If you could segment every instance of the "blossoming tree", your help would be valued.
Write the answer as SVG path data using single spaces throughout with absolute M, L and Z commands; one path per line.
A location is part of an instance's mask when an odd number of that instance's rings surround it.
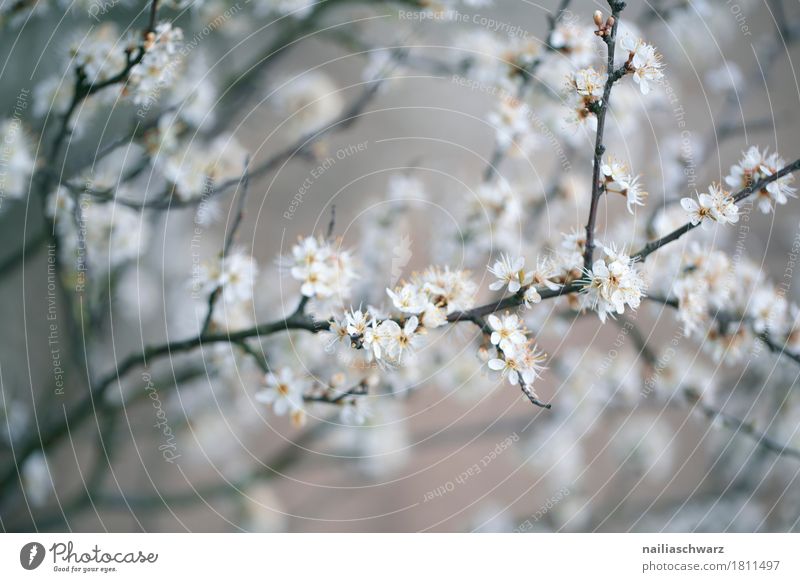
M 800 313 L 786 286 L 771 284 L 769 265 L 739 250 L 736 229 L 792 208 L 800 159 L 788 161 L 771 148 L 751 144 L 750 128 L 766 125 L 762 119 L 736 122 L 744 74 L 730 61 L 707 73 L 717 121 L 705 142 L 687 130 L 679 100 L 678 48 L 662 56 L 651 36 L 699 53 L 686 23 L 711 22 L 727 9 L 707 1 L 636 9 L 616 0 L 593 12 L 561 0 L 547 14 L 523 12 L 545 35 L 516 34 L 509 24 L 479 16 L 490 0 L 362 2 L 352 0 L 227 2 L 223 0 L 75 3 L 24 0 L 0 8 L 4 37 L 25 31 L 61 12 L 76 29 L 53 46 L 58 55 L 41 67 L 11 50 L 11 58 L 35 70 L 33 91 L 19 93 L 1 124 L 3 222 L 24 208 L 27 233 L 0 265 L 8 281 L 21 269 L 45 269 L 49 307 L 39 315 L 50 329 L 46 358 L 49 396 L 3 386 L 4 458 L 0 473 L 3 527 L 60 527 L 95 504 L 129 503 L 103 489 L 123 417 L 140 402 L 158 403 L 156 427 L 165 461 L 181 464 L 176 435 L 203 430 L 206 411 L 220 409 L 254 420 L 292 424 L 298 444 L 329 430 L 392 425 L 391 404 L 434 385 L 482 399 L 501 391 L 521 398 L 514 409 L 539 429 L 526 462 L 567 466 L 573 499 L 593 497 L 571 448 L 554 448 L 552 441 L 576 443 L 600 417 L 626 408 L 646 423 L 627 426 L 625 438 L 636 445 L 618 459 L 623 467 L 650 433 L 662 434 L 660 410 L 678 407 L 729 430 L 725 442 L 744 442 L 786 463 L 799 458 L 797 423 L 800 404 L 791 392 L 762 403 L 726 389 L 717 368 L 752 369 L 762 387 L 800 365 Z M 374 219 L 343 226 L 332 197 L 316 210 L 315 227 L 274 253 L 247 243 L 248 218 L 273 229 L 279 220 L 263 217 L 257 190 L 272 179 L 265 196 L 288 198 L 271 186 L 288 164 L 315 167 L 308 189 L 351 150 L 331 153 L 337 134 L 357 135 L 379 103 L 418 77 L 468 89 L 488 106 L 473 122 L 482 126 L 483 152 L 464 149 L 456 192 L 432 192 L 424 177 L 435 164 L 424 160 L 391 170 Z M 54 494 L 55 453 L 85 426 L 94 426 L 96 463 L 75 494 Z M 289 54 L 318 41 L 359 62 L 362 79 L 346 88 L 320 66 L 273 74 Z M 800 25 L 783 16 L 758 49 L 767 56 L 800 37 Z M 210 493 L 231 495 L 271 475 L 248 468 Z M 597 527 L 598 521 L 574 511 L 549 526 Z M 686 179 L 716 159 L 730 168 L 704 182 Z M 161 399 L 177 399 L 185 422 L 169 418 Z M 284 216 L 289 221 L 309 204 L 300 191 Z M 429 239 L 428 250 L 413 249 L 407 231 Z M 277 119 L 270 135 L 261 135 L 258 115 Z M 743 155 L 728 161 L 722 141 L 735 143 Z M 359 432 L 359 452 L 371 442 L 386 435 Z M 642 144 L 645 127 L 654 134 L 655 154 Z M 448 224 L 431 217 L 431 208 L 447 208 Z M 405 273 L 412 254 L 430 263 Z M 430 42 L 420 24 L 449 41 Z M 364 25 L 370 20 L 383 21 L 380 35 Z M 159 507 L 160 493 L 136 508 Z M 769 61 L 753 77 L 770 79 Z M 652 456 L 673 441 L 663 435 Z

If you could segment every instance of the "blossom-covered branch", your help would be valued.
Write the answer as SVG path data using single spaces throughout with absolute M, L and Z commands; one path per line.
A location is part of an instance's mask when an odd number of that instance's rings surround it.
M 785 203 L 785 197 L 781 192 L 782 185 L 779 183 L 786 177 L 800 169 L 800 158 L 786 165 L 782 164 L 771 172 L 759 178 L 753 183 L 743 188 L 731 197 L 732 203 L 737 203 L 756 193 L 762 199 L 769 201 L 772 197 L 776 196 Z M 691 221 L 656 240 L 649 242 L 632 255 L 632 259 L 643 261 L 651 254 L 662 247 L 678 239 L 688 232 L 700 225 L 704 220 L 699 219 L 695 221 Z M 745 179 L 749 182 L 753 182 L 752 175 Z M 774 188 L 768 188 L 772 184 L 776 184 Z M 709 214 L 710 220 L 713 215 Z

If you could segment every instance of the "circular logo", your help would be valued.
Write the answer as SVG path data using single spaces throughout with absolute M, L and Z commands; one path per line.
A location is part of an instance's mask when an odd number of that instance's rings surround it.
M 23 546 L 20 552 L 20 562 L 23 568 L 27 570 L 32 570 L 41 565 L 45 557 L 45 549 L 43 545 L 37 542 L 29 542 Z

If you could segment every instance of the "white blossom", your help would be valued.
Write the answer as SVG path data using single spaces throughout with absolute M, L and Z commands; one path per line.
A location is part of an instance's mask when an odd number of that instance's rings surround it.
M 532 285 L 527 288 L 524 293 L 523 298 L 524 305 L 529 308 L 534 304 L 541 302 L 542 298 L 535 286 Z
M 388 289 L 386 290 L 393 303 L 395 308 L 405 313 L 419 314 L 425 311 L 429 303 L 426 296 L 418 285 L 411 283 L 406 283 L 395 291 Z
M 682 207 L 689 213 L 689 219 L 692 225 L 700 224 L 704 228 L 709 228 L 715 221 L 713 214 L 713 201 L 710 195 L 706 194 L 698 194 L 698 200 L 696 201 L 690 198 L 682 198 L 680 202 Z
M 268 372 L 264 377 L 265 388 L 254 395 L 256 400 L 265 404 L 271 405 L 274 413 L 278 416 L 282 416 L 289 412 L 303 409 L 303 396 L 306 385 L 304 379 L 297 377 L 290 368 L 281 368 L 278 373 Z
M 706 229 L 716 222 L 723 224 L 731 224 L 739 221 L 738 207 L 729 193 L 716 184 L 710 184 L 708 193 L 698 193 L 698 201 L 688 198 L 681 199 L 681 205 L 689 214 L 691 224 L 695 225 L 699 224 Z
M 616 193 L 625 197 L 628 211 L 633 214 L 633 206 L 638 205 L 644 205 L 643 201 L 647 196 L 647 192 L 643 191 L 639 182 L 639 176 L 632 176 L 629 172 L 627 166 L 612 157 L 608 157 L 601 165 L 601 173 L 605 181 L 605 192 Z
M 645 284 L 641 276 L 635 269 L 630 257 L 609 247 L 602 246 L 606 258 L 595 261 L 587 275 L 589 282 L 583 291 L 587 306 L 596 311 L 604 323 L 608 314 L 623 314 L 626 305 L 633 309 L 637 309 L 644 294 Z
M 183 39 L 182 29 L 173 27 L 170 22 L 163 22 L 156 25 L 155 30 L 149 33 L 145 39 L 143 45 L 145 52 L 140 62 L 133 66 L 130 71 L 127 86 L 134 104 L 139 105 L 149 105 L 158 98 L 175 75 L 179 66 L 178 50 Z
M 581 69 L 575 72 L 570 80 L 570 85 L 577 94 L 583 97 L 587 97 L 594 101 L 599 101 L 603 94 L 606 78 L 594 69 L 590 67 L 589 68 Z
M 419 319 L 415 316 L 413 316 L 406 320 L 396 339 L 396 357 L 399 361 L 402 358 L 404 351 L 411 349 L 419 343 L 420 336 L 418 332 L 419 324 Z
M 242 249 L 236 248 L 225 256 L 206 263 L 201 264 L 198 275 L 198 284 L 207 295 L 217 289 L 221 288 L 221 299 L 231 305 L 252 300 L 258 269 L 257 263 L 254 258 Z
M 769 155 L 765 149 L 763 153 L 757 146 L 752 146 L 746 151 L 738 164 L 731 166 L 729 175 L 725 179 L 726 183 L 733 188 L 739 190 L 747 188 L 776 173 L 785 166 L 785 160 L 775 152 Z M 788 197 L 796 197 L 795 188 L 790 185 L 794 182 L 794 176 L 790 173 L 768 184 L 755 193 L 759 208 L 764 213 L 769 213 L 775 206 L 786 204 Z
M 724 190 L 718 184 L 711 184 L 708 192 L 712 199 L 712 207 L 713 215 L 716 221 L 722 224 L 733 224 L 738 222 L 739 218 L 738 207 L 729 192 Z
M 341 401 L 340 420 L 343 424 L 350 426 L 357 426 L 364 425 L 370 417 L 372 413 L 366 398 L 362 395 L 355 395 L 347 397 Z
M 768 286 L 764 286 L 755 290 L 748 304 L 748 311 L 753 320 L 752 323 L 753 330 L 757 333 L 772 332 L 784 325 L 788 316 L 789 306 L 784 296 Z
M 501 354 L 487 362 L 488 367 L 492 370 L 501 372 L 501 377 L 506 378 L 513 385 L 523 384 L 527 387 L 531 387 L 544 368 L 543 364 L 545 357 L 532 343 L 526 342 L 522 344 L 515 344 L 508 350 L 503 350 Z
M 291 266 L 290 271 L 293 278 L 302 282 L 301 292 L 304 296 L 325 299 L 335 297 L 347 298 L 350 293 L 350 286 L 356 277 L 350 252 L 342 249 L 334 249 L 330 243 L 321 239 L 313 237 L 305 237 L 292 247 L 292 256 L 289 262 Z
M 663 77 L 661 57 L 656 52 L 654 47 L 637 38 L 631 34 L 624 34 L 619 42 L 619 47 L 628 53 L 627 65 L 633 72 L 634 83 L 637 83 L 642 94 L 647 95 L 650 91 L 650 82 L 660 81 Z
M 363 336 L 370 324 L 369 313 L 365 313 L 360 310 L 352 310 L 346 314 L 346 331 L 349 336 Z
M 524 257 L 519 257 L 513 258 L 508 255 L 501 255 L 500 259 L 495 262 L 493 266 L 489 267 L 489 272 L 498 279 L 488 287 L 492 290 L 499 290 L 507 286 L 510 293 L 517 293 L 521 287 L 530 283 L 531 279 L 530 275 L 525 273 L 524 268 L 525 261 Z
M 586 234 L 584 230 L 580 229 L 572 229 L 570 233 L 562 233 L 562 238 L 560 242 L 557 257 L 558 267 L 567 274 L 575 270 L 580 272 L 583 268 L 583 257 L 586 246 Z
M 500 317 L 492 314 L 486 318 L 492 331 L 490 338 L 491 343 L 498 346 L 504 351 L 508 350 L 513 351 L 516 345 L 524 344 L 526 341 L 526 337 L 522 328 L 522 324 L 518 316 L 514 314 L 507 314 Z
M 180 200 L 187 201 L 207 197 L 214 191 L 214 183 L 241 177 L 246 154 L 240 144 L 231 136 L 222 135 L 205 144 L 193 139 L 190 143 L 161 149 L 165 141 L 161 141 L 155 151 L 164 154 L 157 157 L 156 162 L 169 182 L 175 185 L 175 193 Z

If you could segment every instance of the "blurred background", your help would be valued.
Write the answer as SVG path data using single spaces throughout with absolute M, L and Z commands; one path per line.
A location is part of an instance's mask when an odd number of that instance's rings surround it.
M 753 342 L 736 357 L 717 358 L 703 339 L 685 337 L 673 310 L 654 302 L 603 326 L 592 313 L 580 315 L 566 298 L 543 303 L 527 313 L 528 324 L 550 359 L 536 391 L 553 409 L 537 409 L 515 388 L 488 374 L 476 354 L 480 335 L 466 323 L 436 334 L 399 370 L 382 370 L 326 348 L 331 338 L 298 331 L 253 339 L 245 347 L 263 354 L 271 367 L 300 370 L 324 384 L 343 372 L 350 382 L 369 378 L 366 423 L 351 427 L 329 403 L 309 407 L 304 427 L 255 400 L 264 374 L 242 345 L 222 342 L 135 365 L 98 400 L 79 423 L 51 438 L 49 430 L 89 394 L 87 375 L 102 379 L 144 347 L 194 337 L 202 325 L 208 303 L 191 284 L 201 265 L 217 256 L 236 220 L 239 185 L 218 196 L 203 196 L 203 177 L 237 182 L 249 156 L 252 175 L 235 244 L 259 262 L 250 303 L 215 324 L 220 331 L 242 329 L 292 313 L 300 300 L 300 287 L 283 266 L 299 236 L 324 235 L 334 213 L 337 244 L 353 252 L 358 277 L 346 305 L 390 305 L 384 290 L 432 264 L 471 270 L 481 304 L 494 298 L 485 266 L 501 252 L 537 256 L 586 223 L 595 133 L 569 123 L 564 87 L 576 55 L 545 48 L 554 17 L 565 32 L 583 30 L 587 61 L 601 68 L 606 48 L 591 35 L 592 13 L 606 3 L 575 0 L 561 13 L 557 1 L 454 2 L 447 6 L 406 2 L 174 2 L 161 5 L 159 17 L 183 28 L 182 61 L 173 81 L 152 102 L 132 103 L 112 87 L 82 103 L 58 160 L 44 161 L 70 97 L 75 49 L 106 33 L 115 46 L 148 23 L 148 2 L 4 2 L 0 6 L 1 117 L 16 121 L 38 168 L 26 172 L 18 149 L 3 168 L 22 173 L 20 196 L 7 179 L 0 209 L 0 289 L 3 332 L 0 336 L 0 462 L 8 479 L 0 496 L 0 523 L 5 531 L 798 531 L 800 519 L 798 364 Z M 646 96 L 627 78 L 612 98 L 606 144 L 646 184 L 647 204 L 629 216 L 623 199 L 605 198 L 599 216 L 599 237 L 634 249 L 665 226 L 682 223 L 678 200 L 725 178 L 751 144 L 777 151 L 790 162 L 800 156 L 794 62 L 800 51 L 800 8 L 795 1 L 726 1 L 630 2 L 621 19 L 663 55 L 665 81 Z M 34 175 L 49 172 L 114 194 L 94 207 L 104 227 L 88 234 L 90 290 L 79 292 L 80 272 L 65 273 L 67 294 L 54 293 L 45 198 Z M 756 269 L 796 301 L 792 272 L 800 238 L 800 205 L 793 199 L 770 215 L 754 211 L 737 226 L 688 235 Z M 529 134 L 506 149 L 487 182 L 485 173 L 502 138 L 493 114 L 510 90 L 504 79 L 512 52 L 519 59 L 546 55 L 531 79 Z M 655 293 L 674 276 L 664 261 L 646 265 Z M 158 201 L 167 183 L 178 187 L 160 209 L 114 204 L 113 200 Z M 160 153 L 170 138 L 182 143 L 178 164 Z M 496 179 L 509 192 L 496 199 L 484 189 Z M 312 313 L 327 319 L 327 305 L 311 303 Z

